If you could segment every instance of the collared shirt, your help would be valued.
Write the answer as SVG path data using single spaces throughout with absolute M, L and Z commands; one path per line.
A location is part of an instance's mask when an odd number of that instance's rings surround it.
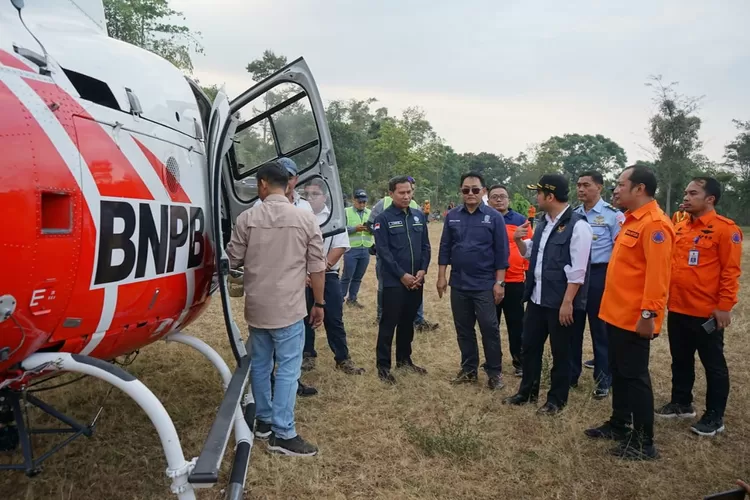
M 607 272 L 599 316 L 603 321 L 627 331 L 634 332 L 643 310 L 656 312 L 654 334 L 659 333 L 662 325 L 671 272 L 671 259 L 674 230 L 671 222 L 654 199 L 636 210 L 625 212 L 625 221 L 616 240 Z
M 310 212 L 314 212 L 309 202 L 301 198 L 301 196 L 297 193 L 296 189 L 293 193 L 293 205 L 296 207 L 301 208 Z M 253 206 L 254 207 L 260 206 L 264 203 L 259 198 Z
M 615 240 L 619 232 L 621 225 L 625 219 L 624 214 L 600 198 L 598 202 L 587 212 L 582 204 L 575 209 L 575 212 L 585 217 L 591 226 L 593 233 L 591 255 L 591 264 L 598 264 L 608 263 L 610 259 Z
M 307 316 L 305 293 L 306 274 L 325 271 L 326 265 L 322 235 L 317 219 L 312 212 L 296 209 L 283 195 L 269 195 L 261 205 L 245 211 L 238 216 L 227 250 L 232 266 L 244 265 L 245 319 L 252 328 L 275 329 L 287 327 Z
M 578 220 L 574 226 L 569 248 L 571 260 L 571 264 L 564 267 L 565 272 L 568 283 L 577 284 L 584 284 L 588 267 L 593 233 L 591 227 L 583 220 Z M 540 240 L 536 265 L 534 270 L 535 284 L 531 299 L 537 305 L 541 304 L 542 290 L 542 276 L 544 249 L 555 224 L 571 206 L 567 205 L 554 219 L 545 213 L 546 223 Z M 531 259 L 533 247 L 533 241 L 529 239 L 524 241 L 526 245 L 526 251 L 524 258 Z
M 327 257 L 331 250 L 335 248 L 343 248 L 347 250 L 350 249 L 350 243 L 348 235 L 345 233 L 340 233 L 333 236 L 330 236 L 324 239 L 323 247 L 324 255 Z M 330 210 L 326 204 L 321 212 L 315 214 L 319 225 L 324 224 L 328 219 L 330 215 Z M 341 258 L 335 264 L 327 273 L 339 273 Z
M 441 238 L 438 265 L 451 265 L 450 286 L 460 290 L 475 291 L 492 290 L 496 281 L 496 271 L 508 269 L 508 237 L 503 216 L 499 212 L 481 202 L 472 214 L 462 205 L 450 211 L 446 218 Z
M 715 310 L 730 311 L 738 301 L 739 281 L 741 273 L 742 244 L 743 236 L 741 231 L 732 220 L 718 215 L 714 210 L 698 218 L 687 218 L 676 225 L 675 243 L 672 253 L 672 273 L 667 307 L 670 311 L 697 317 L 708 318 Z

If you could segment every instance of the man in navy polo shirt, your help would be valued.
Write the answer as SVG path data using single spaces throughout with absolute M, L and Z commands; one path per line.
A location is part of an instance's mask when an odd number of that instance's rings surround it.
M 485 359 L 484 369 L 488 376 L 489 389 L 499 389 L 503 387 L 501 372 L 502 356 L 496 307 L 503 299 L 505 292 L 505 274 L 508 267 L 508 237 L 503 216 L 481 200 L 486 191 L 483 176 L 472 172 L 461 176 L 461 188 L 464 204 L 449 211 L 444 226 L 440 244 L 437 290 L 441 299 L 447 288 L 446 269 L 450 264 L 451 305 L 462 360 L 460 370 L 453 383 L 476 383 L 479 360 L 478 346 L 474 326 L 478 321 L 484 347 Z

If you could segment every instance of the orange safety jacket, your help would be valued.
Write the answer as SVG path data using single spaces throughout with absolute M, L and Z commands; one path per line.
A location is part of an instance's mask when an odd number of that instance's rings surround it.
M 715 310 L 730 311 L 738 301 L 739 281 L 741 270 L 742 247 L 743 235 L 741 229 L 731 220 L 712 211 L 698 218 L 689 217 L 677 224 L 674 249 L 672 255 L 672 271 L 668 304 L 669 311 L 702 318 L 709 318 Z

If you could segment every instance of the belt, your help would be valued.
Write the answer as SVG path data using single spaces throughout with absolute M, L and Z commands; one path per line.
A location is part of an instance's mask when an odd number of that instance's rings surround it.
M 603 263 L 592 263 L 591 266 L 593 268 L 598 268 L 607 267 L 609 263 L 607 262 Z

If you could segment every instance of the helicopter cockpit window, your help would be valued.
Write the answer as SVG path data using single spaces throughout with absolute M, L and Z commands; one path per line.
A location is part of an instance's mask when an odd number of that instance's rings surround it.
M 234 145 L 229 155 L 229 159 L 234 179 L 235 191 L 239 199 L 247 203 L 257 196 L 254 174 L 263 163 L 284 156 L 294 160 L 300 173 L 314 166 L 320 155 L 321 144 L 319 134 L 308 95 L 302 87 L 294 83 L 284 82 L 263 94 L 240 110 L 240 121 L 233 139 Z

